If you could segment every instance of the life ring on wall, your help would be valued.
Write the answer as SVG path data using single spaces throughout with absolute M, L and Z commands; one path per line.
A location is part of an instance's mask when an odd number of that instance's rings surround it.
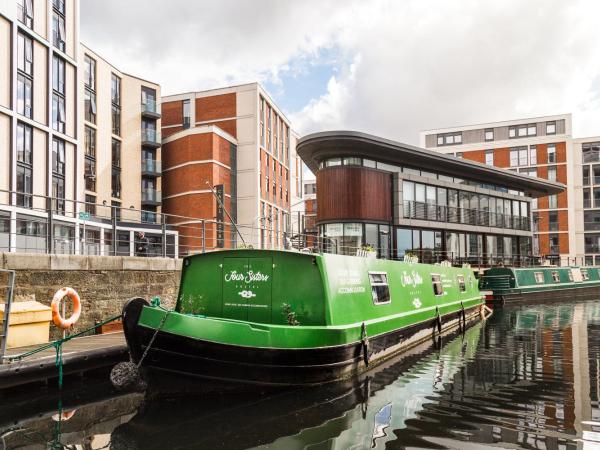
M 51 304 L 52 320 L 56 326 L 62 329 L 67 329 L 72 327 L 76 323 L 80 316 L 81 312 L 81 301 L 77 292 L 72 287 L 63 287 L 56 292 L 54 296 Z M 65 319 L 61 315 L 59 310 L 62 299 L 66 296 L 73 301 L 73 313 L 69 319 Z

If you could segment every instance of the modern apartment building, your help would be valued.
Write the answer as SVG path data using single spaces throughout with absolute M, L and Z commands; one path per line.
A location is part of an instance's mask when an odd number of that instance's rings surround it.
M 68 253 L 134 254 L 134 230 L 143 229 L 159 244 L 169 241 L 174 245 L 176 233 L 154 224 L 160 211 L 160 138 L 159 85 L 122 73 L 79 41 L 79 0 L 5 0 L 0 3 L 0 251 Z
M 337 252 L 356 254 L 365 247 L 376 249 L 381 257 L 400 258 L 410 252 L 424 262 L 451 261 L 457 265 L 466 262 L 477 265 L 508 264 L 531 264 L 537 262 L 532 256 L 531 202 L 537 198 L 549 195 L 560 195 L 565 186 L 554 181 L 538 179 L 488 165 L 435 152 L 359 132 L 343 131 L 330 131 L 303 136 L 298 143 L 298 152 L 316 177 L 318 204 L 316 219 L 321 244 Z
M 234 247 L 242 242 L 233 230 L 216 222 L 229 222 L 228 213 L 236 224 L 247 245 L 273 247 L 283 246 L 285 233 L 289 232 L 291 207 L 301 199 L 302 167 L 295 150 L 296 139 L 288 120 L 259 83 L 252 83 L 232 87 L 167 96 L 162 99 L 162 127 L 164 192 L 163 205 L 165 213 L 182 218 L 172 217 L 172 222 L 180 232 L 180 253 L 186 253 L 208 248 Z M 212 191 L 212 187 L 223 201 L 226 211 L 219 207 Z
M 564 192 L 547 196 L 532 200 L 534 232 L 533 252 L 542 256 L 555 263 L 573 263 L 578 256 L 578 263 L 583 263 L 584 251 L 582 243 L 577 241 L 579 235 L 575 231 L 583 220 L 579 220 L 582 208 L 576 206 L 582 204 L 581 183 L 576 182 L 582 173 L 581 149 L 574 148 L 571 127 L 571 114 L 558 115 L 430 130 L 420 133 L 421 146 L 438 152 L 489 165 L 508 169 L 522 174 L 558 182 L 565 184 L 567 188 Z

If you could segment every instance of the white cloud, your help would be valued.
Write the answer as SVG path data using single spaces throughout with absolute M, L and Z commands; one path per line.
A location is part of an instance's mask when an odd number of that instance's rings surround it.
M 82 31 L 84 40 L 124 70 L 160 82 L 165 94 L 259 80 L 281 83 L 281 74 L 306 70 L 322 50 L 335 48 L 339 66 L 327 85 L 327 92 L 291 114 L 295 127 L 302 133 L 327 129 L 357 129 L 416 144 L 420 130 L 431 128 L 573 111 L 575 135 L 600 134 L 600 41 L 597 37 L 597 18 L 600 11 L 600 3 L 592 0 L 515 0 L 493 1 L 464 0 L 340 1 L 332 0 L 289 2 L 273 0 L 208 2 L 85 0 L 82 4 Z

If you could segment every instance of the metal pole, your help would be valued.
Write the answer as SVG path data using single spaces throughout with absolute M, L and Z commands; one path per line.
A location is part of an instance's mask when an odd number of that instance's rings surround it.
M 206 233 L 205 220 L 202 220 L 202 253 L 205 253 L 206 249 Z
M 4 311 L 4 317 L 3 324 L 2 333 L 0 337 L 2 337 L 2 342 L 0 348 L 0 364 L 4 363 L 3 362 L 7 346 L 10 317 L 10 315 L 14 285 L 15 271 L 4 271 L 8 273 L 8 283 L 6 289 L 7 294 Z
M 162 257 L 165 258 L 167 257 L 167 237 L 166 230 L 165 215 L 161 213 L 162 217 Z
M 237 226 L 231 217 L 228 211 L 225 207 L 223 203 L 217 195 L 214 190 L 212 185 L 207 181 L 206 182 L 206 183 L 215 197 L 220 206 L 222 207 L 227 216 L 230 221 L 231 224 L 235 229 L 237 233 L 240 237 L 244 246 L 246 245 L 245 241 Z
M 48 196 L 47 201 L 47 254 L 53 254 L 55 245 L 54 246 L 53 228 L 52 205 L 51 197 L 50 199 Z
M 117 212 L 116 207 L 114 210 L 113 208 L 112 221 L 111 219 L 112 225 L 112 250 L 113 256 L 117 256 Z

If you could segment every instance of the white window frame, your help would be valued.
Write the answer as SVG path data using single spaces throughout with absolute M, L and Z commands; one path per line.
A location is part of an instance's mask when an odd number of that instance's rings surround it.
M 558 271 L 553 271 L 551 272 L 552 276 L 553 282 L 556 283 L 560 282 L 560 276 Z
M 431 279 L 434 296 L 439 297 L 444 295 L 444 291 L 442 282 L 441 278 L 441 274 L 433 273 L 431 273 Z M 435 284 L 439 284 L 440 290 L 440 294 L 436 293 Z M 440 281 L 434 281 L 434 277 L 438 277 Z
M 543 272 L 536 271 L 534 274 L 535 281 L 537 284 L 544 283 L 544 276 Z M 541 280 L 540 278 L 541 276 Z
M 391 295 L 390 288 L 389 290 L 388 276 L 387 272 L 381 271 L 368 271 L 369 282 L 371 287 L 371 295 L 373 302 L 375 306 L 390 304 L 392 300 Z M 389 301 L 377 301 L 375 297 L 373 287 L 376 286 L 384 286 L 387 288 Z M 384 277 L 386 281 L 373 281 L 372 275 L 380 275 Z
M 466 292 L 466 285 L 464 277 L 464 275 L 457 275 L 456 277 L 458 285 L 459 293 L 463 293 Z

